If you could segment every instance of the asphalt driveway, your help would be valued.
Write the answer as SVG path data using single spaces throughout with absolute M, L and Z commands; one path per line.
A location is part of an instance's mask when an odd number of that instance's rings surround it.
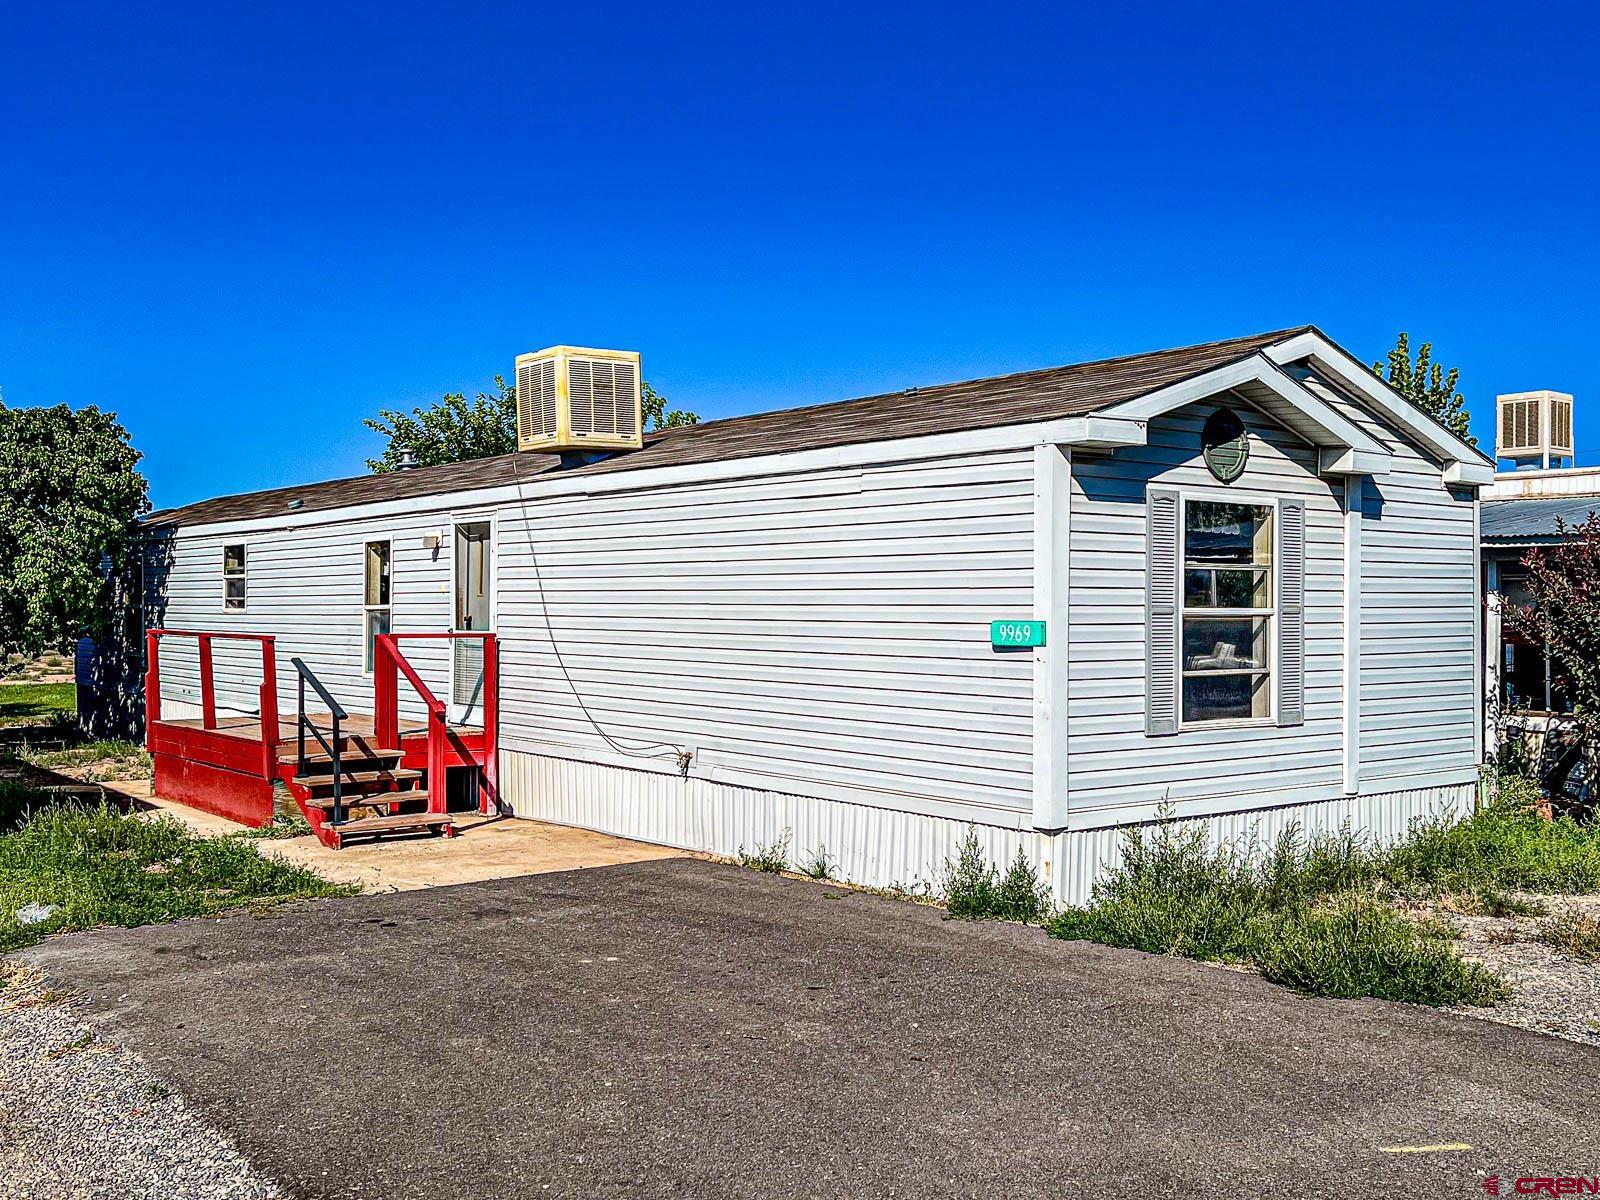
M 1033 929 L 945 921 L 934 909 L 683 859 L 294 906 L 273 914 L 66 936 L 23 956 L 84 994 L 101 1032 L 141 1054 L 294 1195 L 317 1197 L 749 1196 L 1481 1196 L 1483 1177 L 1600 1174 L 1600 1053 L 1498 1025 L 1383 1003 L 1307 1000 L 1239 972 L 1049 939 Z M 1396 1150 L 1462 1144 L 1471 1150 Z

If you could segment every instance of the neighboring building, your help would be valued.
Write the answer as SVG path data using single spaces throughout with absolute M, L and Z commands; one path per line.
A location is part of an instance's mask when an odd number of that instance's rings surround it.
M 1508 712 L 1536 715 L 1570 713 L 1571 703 L 1562 696 L 1558 678 L 1543 648 L 1510 631 L 1501 620 L 1506 606 L 1527 604 L 1525 559 L 1530 550 L 1563 541 L 1563 531 L 1582 524 L 1593 511 L 1600 510 L 1600 467 L 1561 466 L 1574 460 L 1573 397 L 1565 393 L 1538 391 L 1497 396 L 1496 458 L 1512 460 L 1513 470 L 1497 473 L 1493 483 L 1481 492 L 1481 530 L 1486 604 L 1487 684 L 1492 726 Z
M 1476 488 L 1491 481 L 1493 464 L 1402 398 L 1312 326 L 1193 347 L 706 423 L 637 437 L 638 356 L 568 350 L 518 360 L 522 444 L 545 451 L 209 500 L 151 516 L 145 574 L 149 626 L 213 636 L 159 635 L 151 728 L 159 789 L 260 821 L 281 778 L 327 834 L 328 797 L 293 747 L 299 705 L 291 656 L 335 699 L 374 779 L 402 760 L 436 812 L 477 794 L 513 813 L 726 855 L 787 837 L 794 859 L 824 851 L 847 880 L 880 885 L 934 880 L 970 824 L 999 861 L 1024 848 L 1063 899 L 1081 899 L 1127 827 L 1165 813 L 1205 822 L 1217 837 L 1352 824 L 1381 838 L 1402 834 L 1411 818 L 1470 807 L 1482 754 Z M 417 703 L 414 684 L 446 700 Z

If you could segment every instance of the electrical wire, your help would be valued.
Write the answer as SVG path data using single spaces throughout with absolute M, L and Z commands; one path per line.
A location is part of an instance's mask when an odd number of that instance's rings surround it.
M 615 751 L 625 756 L 650 759 L 668 757 L 663 751 L 669 751 L 678 761 L 680 771 L 686 776 L 692 754 L 682 746 L 668 742 L 654 742 L 638 739 L 625 739 L 636 744 L 632 747 L 608 733 L 591 712 L 567 667 L 554 631 L 542 578 L 532 520 L 517 457 L 520 451 L 513 451 L 510 460 L 515 489 L 525 524 L 527 543 L 538 593 L 540 608 L 557 665 L 583 715 L 602 740 Z

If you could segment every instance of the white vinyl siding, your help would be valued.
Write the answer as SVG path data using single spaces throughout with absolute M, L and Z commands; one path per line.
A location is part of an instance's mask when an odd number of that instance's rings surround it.
M 392 539 L 392 620 L 395 631 L 447 629 L 450 613 L 448 557 L 422 546 L 423 533 L 439 532 L 446 518 L 426 515 L 312 525 L 301 529 L 264 527 L 243 537 L 237 533 L 211 534 L 203 527 L 187 527 L 146 547 L 147 623 L 172 629 L 276 635 L 280 714 L 293 719 L 296 675 L 289 658 L 300 655 L 349 712 L 372 712 L 372 677 L 364 672 L 365 555 L 368 541 Z M 254 714 L 259 710 L 260 652 L 257 644 L 218 639 L 212 647 L 218 709 L 222 715 Z M 200 696 L 197 652 L 194 638 L 163 638 L 160 650 L 163 703 L 168 716 L 198 715 Z M 218 613 L 215 572 L 224 545 L 248 541 L 249 603 L 247 610 Z M 443 644 L 406 645 L 406 653 L 441 699 L 448 689 L 447 651 Z M 401 684 L 402 711 L 415 718 L 423 715 L 408 685 Z
M 1341 779 L 1343 544 L 1340 486 L 1316 475 L 1316 451 L 1250 410 L 1238 409 L 1251 436 L 1251 457 L 1244 475 L 1232 485 L 1220 484 L 1204 466 L 1199 454 L 1201 426 L 1214 405 L 1196 404 L 1150 422 L 1147 445 L 1099 455 L 1076 454 L 1073 460 L 1070 593 L 1069 738 L 1070 811 L 1075 825 L 1086 821 L 1142 819 L 1165 802 L 1215 809 L 1258 806 L 1307 798 L 1305 790 L 1337 786 Z M 1299 497 L 1305 504 L 1305 594 L 1304 723 L 1298 726 L 1196 727 L 1155 738 L 1146 732 L 1147 488 L 1152 485 L 1213 495 Z
M 1473 501 L 1453 496 L 1435 465 L 1353 402 L 1325 387 L 1318 391 L 1391 451 L 1391 473 L 1365 482 L 1362 526 L 1361 685 L 1361 784 L 1363 792 L 1380 790 L 1418 778 L 1458 779 L 1471 772 L 1478 762 L 1474 728 L 1481 717 L 1475 638 L 1475 609 L 1479 602 Z
M 502 742 L 545 753 L 629 761 L 597 732 L 574 698 L 573 687 L 610 740 L 672 762 L 671 744 L 695 749 L 694 774 L 808 794 L 849 794 L 873 803 L 1016 824 L 1031 810 L 1032 655 L 997 652 L 988 645 L 990 620 L 1031 615 L 1033 455 L 1021 450 L 933 461 L 537 501 L 501 517 Z M 551 648 L 545 612 L 558 640 L 560 661 Z

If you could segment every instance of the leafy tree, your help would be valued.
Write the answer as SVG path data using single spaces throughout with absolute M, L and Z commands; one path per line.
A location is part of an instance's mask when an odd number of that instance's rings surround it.
M 85 633 L 99 638 L 111 628 L 110 566 L 127 563 L 135 543 L 138 517 L 148 510 L 147 482 L 136 468 L 141 456 L 114 415 L 91 406 L 75 411 L 67 406 L 12 408 L 0 401 L 0 653 L 32 656 L 51 649 L 63 650 Z
M 515 452 L 516 448 L 516 390 L 499 375 L 494 376 L 494 395 L 479 392 L 470 403 L 463 393 L 448 393 L 432 406 L 413 408 L 410 413 L 382 408 L 377 418 L 366 418 L 364 425 L 390 439 L 381 458 L 366 463 L 375 474 L 399 470 L 404 451 L 411 451 L 417 466 L 431 466 Z
M 517 449 L 516 422 L 516 389 L 497 374 L 492 395 L 480 391 L 471 402 L 461 393 L 448 393 L 430 407 L 415 407 L 410 412 L 382 409 L 377 417 L 365 419 L 364 425 L 390 439 L 381 457 L 367 460 L 368 467 L 377 474 L 400 469 L 403 451 L 411 451 L 417 466 L 431 466 L 510 453 Z M 665 399 L 645 380 L 640 389 L 646 431 L 697 424 L 697 414 L 681 410 L 667 410 Z
M 641 388 L 642 409 L 646 431 L 653 431 L 659 429 L 695 425 L 700 421 L 696 413 L 686 411 L 666 408 L 667 400 L 657 392 L 648 381 L 643 381 Z
M 1469 430 L 1470 418 L 1463 395 L 1457 390 L 1460 369 L 1453 367 L 1446 373 L 1441 365 L 1431 361 L 1432 343 L 1421 344 L 1413 363 L 1408 333 L 1400 332 L 1396 345 L 1387 355 L 1387 382 L 1419 408 L 1435 418 L 1448 430 L 1474 447 L 1478 443 Z M 1384 363 L 1373 363 L 1372 370 L 1379 378 L 1384 378 Z

